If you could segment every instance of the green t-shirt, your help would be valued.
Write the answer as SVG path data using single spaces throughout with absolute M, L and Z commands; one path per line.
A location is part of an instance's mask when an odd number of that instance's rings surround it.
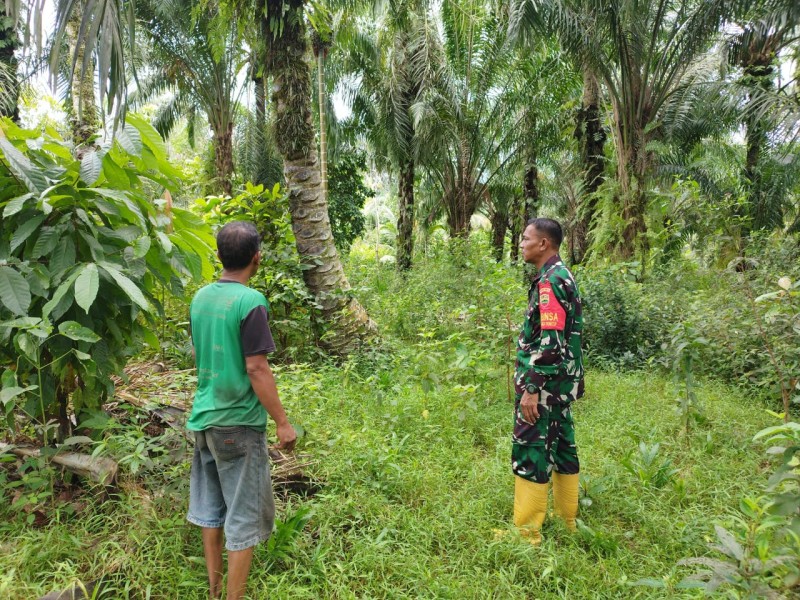
M 191 336 L 195 350 L 198 382 L 191 414 L 187 426 L 189 430 L 200 431 L 213 427 L 246 426 L 263 432 L 266 428 L 267 414 L 253 390 L 246 369 L 246 356 L 269 353 L 275 349 L 267 321 L 267 302 L 263 294 L 237 282 L 221 281 L 205 286 L 196 293 L 190 307 Z

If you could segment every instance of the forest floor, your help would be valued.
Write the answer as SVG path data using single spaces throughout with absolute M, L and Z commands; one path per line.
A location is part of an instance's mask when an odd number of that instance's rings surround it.
M 542 546 L 533 547 L 511 527 L 514 482 L 509 466 L 513 404 L 509 382 L 517 324 L 527 301 L 521 271 L 488 260 L 488 251 L 479 247 L 426 259 L 405 275 L 353 250 L 347 270 L 357 296 L 381 328 L 382 345 L 337 364 L 320 357 L 305 363 L 301 357 L 307 335 L 283 344 L 297 355 L 274 368 L 281 397 L 299 434 L 298 451 L 303 477 L 288 476 L 283 464 L 274 467 L 279 520 L 271 540 L 257 547 L 248 589 L 250 599 L 339 599 L 700 598 L 704 592 L 681 585 L 698 568 L 679 565 L 684 558 L 720 558 L 716 526 L 724 526 L 742 538 L 753 522 L 739 507 L 762 495 L 776 465 L 753 435 L 779 421 L 753 393 L 712 381 L 701 381 L 692 388 L 701 419 L 685 419 L 696 413 L 677 410 L 685 383 L 668 376 L 659 358 L 640 362 L 648 370 L 618 371 L 609 363 L 603 370 L 588 361 L 586 396 L 573 404 L 583 483 L 579 531 L 570 534 L 556 519 L 545 522 Z M 92 425 L 105 432 L 87 451 L 114 458 L 120 465 L 118 493 L 105 497 L 63 479 L 54 469 L 0 455 L 0 599 L 29 600 L 76 583 L 103 579 L 107 598 L 204 600 L 208 596 L 200 530 L 186 522 L 191 445 L 181 430 L 164 425 L 164 417 L 179 424 L 194 392 L 195 379 L 185 347 L 179 365 L 137 361 L 128 370 L 130 377 Z M 160 335 L 165 348 L 185 344 L 185 332 L 171 326 L 185 321 L 185 301 L 177 299 Z M 133 406 L 142 402 L 160 405 L 158 414 Z
M 298 450 L 310 460 L 304 471 L 316 484 L 279 495 L 279 524 L 272 541 L 257 548 L 250 579 L 249 598 L 666 598 L 701 597 L 701 591 L 675 588 L 693 569 L 677 565 L 683 558 L 714 555 L 715 524 L 730 525 L 737 518 L 741 498 L 760 495 L 771 469 L 762 445 L 752 440 L 755 432 L 776 422 L 758 402 L 743 402 L 743 392 L 715 383 L 702 383 L 695 391 L 706 421 L 685 431 L 673 408 L 679 390 L 671 380 L 651 373 L 588 372 L 586 396 L 574 405 L 583 478 L 580 532 L 570 534 L 554 519 L 545 523 L 543 546 L 533 548 L 511 528 L 513 481 L 509 467 L 511 415 L 504 376 L 480 386 L 456 385 L 421 386 L 419 373 L 426 356 L 413 346 L 373 360 L 369 365 L 321 366 L 297 365 L 275 369 L 281 395 L 302 436 Z M 206 599 L 207 587 L 199 529 L 186 523 L 190 447 L 178 431 L 153 426 L 153 417 L 123 403 L 118 405 L 110 426 L 116 428 L 103 451 L 119 459 L 122 469 L 119 494 L 110 498 L 65 491 L 41 499 L 38 512 L 9 501 L 14 491 L 7 488 L 0 509 L 0 598 L 27 600 L 81 581 L 93 581 L 107 574 L 106 598 Z M 153 374 L 153 385 L 140 383 L 138 391 L 153 401 L 176 403 L 189 398 L 194 381 L 190 371 Z M 18 490 L 36 489 L 35 470 L 28 470 Z

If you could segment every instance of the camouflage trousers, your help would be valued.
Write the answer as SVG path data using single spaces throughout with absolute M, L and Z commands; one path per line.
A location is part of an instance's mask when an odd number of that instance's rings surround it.
M 569 404 L 553 405 L 538 404 L 539 416 L 535 424 L 529 423 L 523 419 L 519 406 L 518 397 L 515 408 L 515 421 L 512 439 L 512 470 L 515 475 L 536 483 L 547 483 L 553 470 L 562 474 L 575 474 L 579 472 L 579 463 L 575 441 L 574 422 Z

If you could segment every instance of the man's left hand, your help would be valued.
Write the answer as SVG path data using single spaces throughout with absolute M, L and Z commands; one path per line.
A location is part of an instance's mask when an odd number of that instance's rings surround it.
M 520 401 L 520 410 L 525 421 L 534 424 L 540 416 L 538 408 L 540 393 L 538 392 L 531 394 L 526 390 L 523 394 Z

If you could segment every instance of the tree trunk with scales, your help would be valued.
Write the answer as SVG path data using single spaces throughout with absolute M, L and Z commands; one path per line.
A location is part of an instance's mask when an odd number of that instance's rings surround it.
M 228 196 L 232 196 L 232 180 L 234 168 L 233 153 L 233 123 L 228 122 L 226 123 L 218 123 L 212 124 L 213 137 L 212 142 L 214 154 L 214 161 L 215 171 L 219 185 L 223 193 Z
M 270 13 L 283 18 L 282 33 L 269 41 L 269 64 L 273 82 L 272 97 L 276 112 L 276 138 L 279 149 L 284 158 L 284 173 L 288 192 L 293 231 L 295 235 L 298 252 L 309 268 L 303 272 L 306 285 L 321 307 L 321 316 L 328 328 L 322 339 L 323 346 L 334 354 L 347 355 L 376 335 L 376 328 L 364 309 L 352 295 L 334 242 L 329 220 L 327 204 L 322 189 L 311 115 L 311 85 L 310 70 L 307 61 L 308 46 L 303 15 L 303 1 L 293 0 L 285 3 L 270 0 L 268 7 Z
M 84 4 L 78 2 L 72 12 L 67 26 L 68 30 L 70 49 L 70 56 L 75 56 L 75 68 L 71 81 L 69 121 L 76 157 L 80 159 L 84 154 L 94 150 L 96 146 L 91 142 L 97 134 L 101 126 L 101 120 L 95 97 L 94 59 L 90 57 L 84 70 L 85 50 L 85 43 L 78 42 L 78 36 L 83 18 Z
M 573 247 L 571 260 L 573 264 L 580 264 L 585 260 L 589 245 L 589 232 L 596 210 L 596 192 L 604 180 L 604 169 L 605 165 L 604 150 L 606 135 L 602 125 L 600 114 L 600 88 L 594 73 L 585 67 L 583 77 L 583 97 L 582 106 L 577 115 L 575 135 L 580 148 L 583 173 L 583 187 L 579 209 L 579 215 L 572 233 Z
M 412 265 L 413 245 L 414 205 L 414 192 L 415 164 L 413 159 L 409 159 L 406 163 L 402 165 L 400 170 L 398 187 L 399 195 L 397 245 L 398 267 L 401 271 L 410 269 Z

